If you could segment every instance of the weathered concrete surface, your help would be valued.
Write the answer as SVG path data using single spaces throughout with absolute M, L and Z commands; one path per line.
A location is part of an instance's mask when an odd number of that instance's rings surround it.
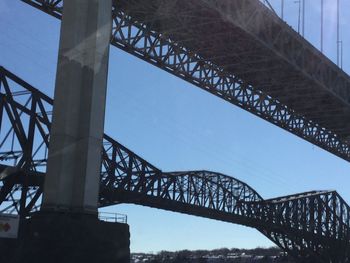
M 0 239 L 0 262 L 13 263 L 84 263 L 130 263 L 130 252 L 129 247 L 130 241 L 129 226 L 125 224 L 104 222 L 97 220 L 94 216 L 63 214 L 56 213 L 50 214 L 41 214 L 21 222 L 19 239 L 15 240 L 11 239 Z
M 111 13 L 111 0 L 72 0 L 65 1 L 62 21 L 57 72 L 53 112 L 53 121 L 51 132 L 47 175 L 45 179 L 43 206 L 43 210 L 50 211 L 66 211 L 90 213 L 96 213 L 99 187 L 99 176 L 101 161 L 101 149 L 104 125 L 105 102 L 108 66 L 109 45 L 111 33 L 112 20 Z

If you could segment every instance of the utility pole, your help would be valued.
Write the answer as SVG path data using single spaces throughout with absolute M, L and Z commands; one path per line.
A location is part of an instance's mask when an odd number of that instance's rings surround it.
M 297 27 L 297 31 L 300 35 L 300 31 L 301 17 L 301 0 L 297 0 L 293 2 L 297 4 L 298 4 L 298 20 Z
M 323 34 L 324 30 L 324 0 L 321 0 L 321 30 L 320 28 L 321 32 L 320 42 L 321 44 L 321 51 L 323 54 L 324 48 L 323 44 L 324 38 Z
M 305 34 L 305 0 L 302 0 L 302 35 L 304 38 Z
M 341 43 L 340 38 L 340 0 L 337 0 L 337 26 L 336 24 L 337 28 L 337 65 L 340 66 L 341 66 L 340 63 L 340 47 Z

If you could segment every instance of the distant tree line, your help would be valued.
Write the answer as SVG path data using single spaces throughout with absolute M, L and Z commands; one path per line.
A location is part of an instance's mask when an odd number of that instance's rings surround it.
M 276 247 L 272 247 L 270 248 L 240 249 L 233 248 L 233 249 L 224 248 L 212 250 L 196 250 L 192 251 L 188 250 L 184 250 L 173 252 L 166 251 L 162 251 L 156 254 L 151 256 L 146 254 L 144 256 L 150 259 L 142 262 L 159 263 L 204 263 L 209 262 L 226 263 L 230 262 L 234 263 L 237 262 L 241 263 L 248 262 L 275 262 L 294 263 L 291 258 L 283 253 L 282 250 Z

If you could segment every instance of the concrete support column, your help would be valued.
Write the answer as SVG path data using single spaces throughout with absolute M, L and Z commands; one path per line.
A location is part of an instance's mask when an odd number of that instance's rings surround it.
M 101 151 L 104 123 L 105 102 L 108 66 L 109 46 L 112 23 L 111 11 L 112 7 L 111 0 L 69 0 L 64 2 L 63 16 L 61 30 L 54 102 L 47 173 L 44 186 L 43 211 L 91 213 L 96 213 L 99 188 L 99 180 L 101 160 Z

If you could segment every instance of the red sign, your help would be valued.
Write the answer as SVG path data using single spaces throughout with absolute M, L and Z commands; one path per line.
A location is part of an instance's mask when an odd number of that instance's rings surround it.
M 17 216 L 8 215 L 4 214 L 0 214 L 0 238 L 17 238 L 18 233 L 19 219 Z
M 0 232 L 8 232 L 11 228 L 10 224 L 8 223 L 0 223 Z

